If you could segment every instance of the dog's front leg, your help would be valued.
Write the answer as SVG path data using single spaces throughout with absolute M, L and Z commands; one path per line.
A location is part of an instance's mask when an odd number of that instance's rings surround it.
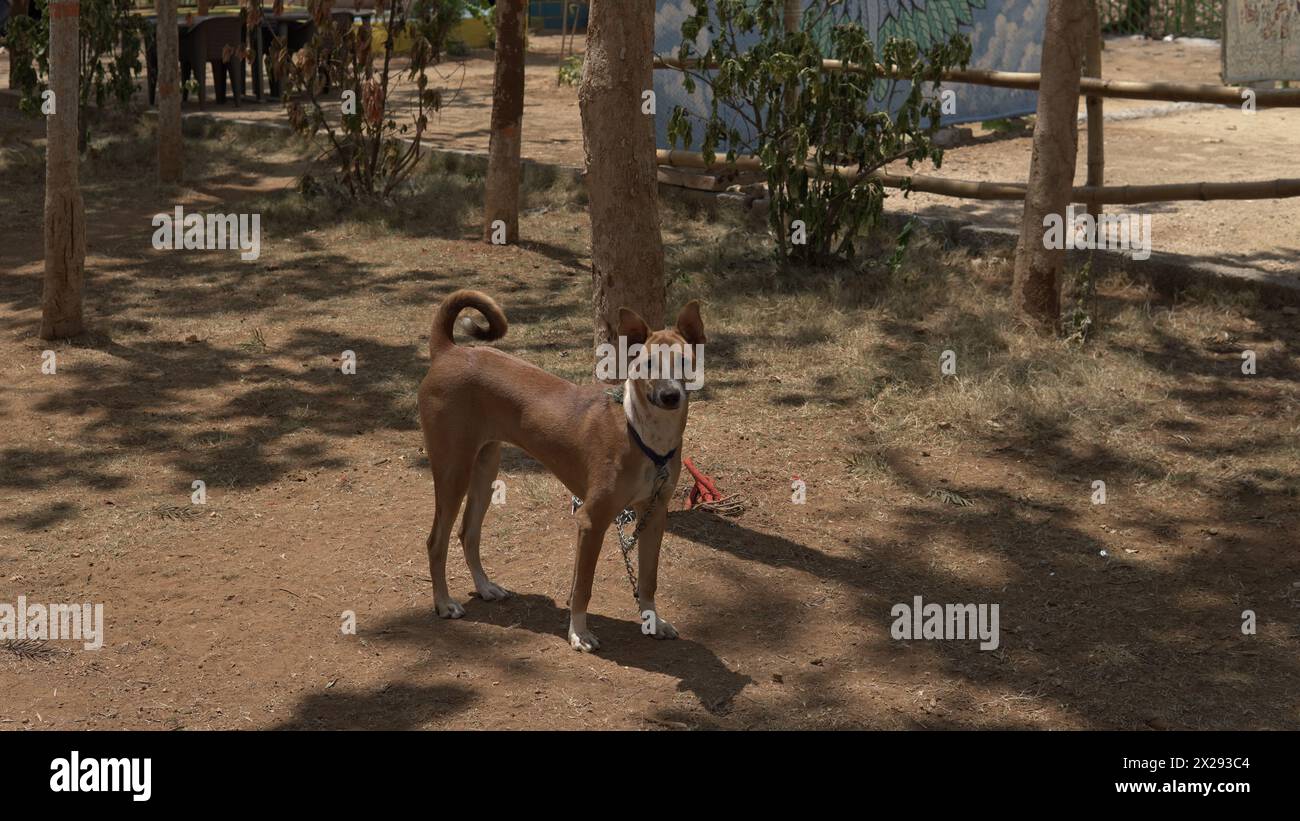
M 676 629 L 659 615 L 655 602 L 660 548 L 666 524 L 667 509 L 665 500 L 651 500 L 649 512 L 639 506 L 637 510 L 638 517 L 649 516 L 638 542 L 638 609 L 642 622 L 642 633 L 658 639 L 675 639 L 678 635 Z
M 574 649 L 584 652 L 590 652 L 599 649 L 599 642 L 587 626 L 587 610 L 591 595 L 595 570 L 606 532 L 612 520 L 599 506 L 588 503 L 578 510 L 577 516 L 579 527 L 573 581 L 570 598 L 571 615 L 568 636 L 570 644 Z

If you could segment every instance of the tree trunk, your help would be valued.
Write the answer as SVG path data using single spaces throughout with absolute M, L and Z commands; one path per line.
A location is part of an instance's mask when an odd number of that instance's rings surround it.
M 1045 248 L 1045 220 L 1052 214 L 1064 220 L 1071 198 L 1076 159 L 1078 130 L 1076 121 L 1084 45 L 1087 4 L 1078 0 L 1049 0 L 1042 52 L 1041 80 L 1022 227 L 1015 257 L 1012 303 L 1022 319 L 1045 330 L 1055 330 L 1059 322 L 1059 275 L 1065 265 L 1065 249 Z M 1065 231 L 1073 230 L 1067 223 Z
M 788 33 L 794 33 L 799 31 L 802 14 L 803 0 L 784 0 L 783 11 L 783 28 Z
M 658 208 L 654 116 L 643 112 L 643 92 L 653 89 L 654 4 L 649 2 L 616 2 L 612 0 L 592 0 L 579 100 L 582 122 L 592 229 L 593 293 L 596 344 L 617 340 L 619 307 L 635 310 L 652 329 L 663 328 L 665 309 L 664 257 Z
M 505 243 L 514 244 L 518 239 L 519 196 L 521 175 L 521 131 L 524 97 L 525 61 L 524 0 L 499 0 L 497 7 L 496 53 L 488 171 L 486 179 L 483 237 L 486 242 L 492 242 L 495 231 L 492 225 L 499 220 L 505 223 Z
M 40 337 L 47 340 L 74 337 L 84 333 L 82 300 L 85 248 L 84 206 L 78 182 L 78 151 L 79 4 L 77 0 L 52 0 L 47 9 L 49 17 L 49 85 L 54 94 L 54 112 L 47 117 L 47 168 L 44 210 L 44 285 Z
M 177 9 L 177 0 L 157 0 L 157 89 L 158 123 L 157 128 L 159 180 L 164 183 L 180 183 L 183 173 L 181 111 L 179 80 Z
M 1101 188 L 1104 184 L 1104 98 L 1097 95 L 1088 95 L 1085 101 L 1087 117 L 1087 172 L 1086 185 L 1090 188 Z M 1099 0 L 1087 0 L 1086 46 L 1083 75 L 1092 78 L 1102 78 L 1102 42 L 1100 28 Z M 1089 204 L 1088 209 L 1094 216 L 1101 213 L 1100 207 L 1094 202 Z
M 784 0 L 783 13 L 783 29 L 788 34 L 798 33 L 801 25 L 803 0 Z M 789 210 L 782 212 L 781 236 L 777 239 L 782 257 L 790 257 L 791 243 L 791 230 L 793 218 Z M 800 93 L 798 81 L 790 83 L 784 92 L 784 117 L 792 118 L 798 104 Z M 797 130 L 792 128 L 786 131 L 787 137 L 784 149 L 788 155 L 794 155 L 796 148 Z
M 571 0 L 562 0 L 561 4 L 562 16 L 562 27 L 561 40 L 560 61 L 562 65 L 567 56 L 566 43 L 569 36 L 569 28 L 568 23 Z M 559 78 L 559 73 L 557 70 L 557 87 L 560 83 Z M 575 21 L 575 30 L 576 28 L 576 19 Z

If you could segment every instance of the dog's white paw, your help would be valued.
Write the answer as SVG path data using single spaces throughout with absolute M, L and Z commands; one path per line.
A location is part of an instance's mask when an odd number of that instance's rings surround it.
M 453 601 L 443 603 L 441 602 L 435 602 L 436 612 L 440 618 L 451 619 L 457 619 L 465 616 L 465 609 L 459 604 Z
M 678 631 L 667 621 L 655 615 L 652 622 L 648 620 L 643 621 L 642 630 L 643 634 L 648 635 L 658 640 L 674 639 L 678 638 Z
M 586 630 L 582 631 L 575 631 L 571 629 L 569 632 L 569 640 L 572 647 L 576 650 L 589 653 L 599 649 L 600 645 L 598 640 L 592 632 Z
M 485 579 L 482 583 L 476 583 L 476 592 L 479 598 L 485 601 L 496 601 L 508 598 L 513 595 L 511 592 Z
M 660 640 L 678 638 L 678 632 L 672 624 L 665 620 L 659 619 L 656 626 L 657 628 L 653 635 L 654 638 Z

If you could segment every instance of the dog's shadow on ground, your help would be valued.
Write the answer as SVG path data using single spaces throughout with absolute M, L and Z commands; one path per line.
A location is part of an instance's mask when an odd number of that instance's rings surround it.
M 474 694 L 469 688 L 458 684 L 415 686 L 408 684 L 391 684 L 371 692 L 356 692 L 329 690 L 308 695 L 295 706 L 292 717 L 273 726 L 272 730 L 405 730 L 416 729 L 459 712 L 474 702 Z
M 466 604 L 466 616 L 456 620 L 441 620 L 432 613 L 432 607 L 408 610 L 375 626 L 372 631 L 364 631 L 367 639 L 379 643 L 393 642 L 422 646 L 436 653 L 450 653 L 469 661 L 492 663 L 505 667 L 516 664 L 518 654 L 503 645 L 512 644 L 508 631 L 526 630 L 555 642 L 556 650 L 577 657 L 567 644 L 568 608 L 545 595 L 516 593 L 506 600 L 488 603 L 472 597 Z M 728 713 L 736 696 L 754 680 L 731 669 L 709 648 L 688 638 L 657 641 L 641 634 L 640 622 L 589 613 L 588 624 L 601 641 L 601 648 L 594 656 L 617 665 L 676 678 L 678 691 L 692 693 L 709 713 L 718 717 Z M 551 663 L 549 653 L 535 658 L 538 663 Z

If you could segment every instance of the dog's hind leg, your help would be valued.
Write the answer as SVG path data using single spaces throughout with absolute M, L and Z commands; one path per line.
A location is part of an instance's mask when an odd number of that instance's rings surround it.
M 464 615 L 464 608 L 452 599 L 446 580 L 446 563 L 451 532 L 469 483 L 472 465 L 449 461 L 434 466 L 435 478 L 435 512 L 432 527 L 427 543 L 430 573 L 434 588 L 435 609 L 441 618 L 459 618 Z
M 510 592 L 492 582 L 483 568 L 480 556 L 480 546 L 483 520 L 491 502 L 500 462 L 501 446 L 499 442 L 489 442 L 480 449 L 475 461 L 459 535 L 478 596 L 486 601 L 500 600 L 510 596 Z

